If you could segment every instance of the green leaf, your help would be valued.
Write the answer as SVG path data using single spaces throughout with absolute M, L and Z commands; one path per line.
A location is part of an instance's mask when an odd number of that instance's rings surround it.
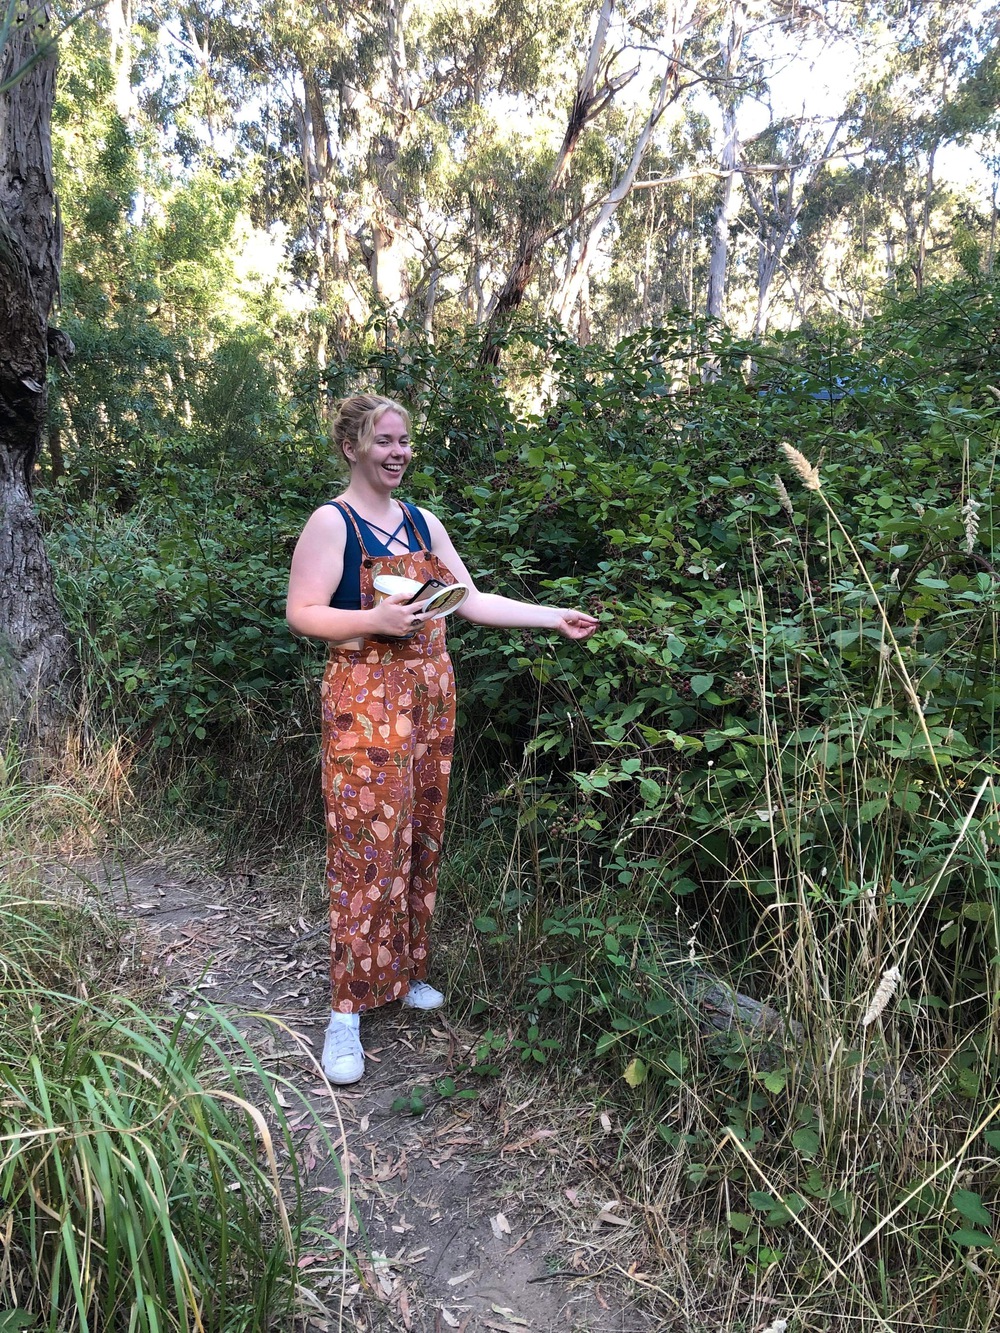
M 968 1221 L 989 1228 L 994 1224 L 989 1212 L 985 1209 L 980 1194 L 968 1190 L 956 1190 L 950 1200 L 952 1208 Z
M 968 1228 L 963 1228 L 951 1234 L 950 1238 L 953 1243 L 961 1247 L 996 1248 L 995 1243 L 990 1236 L 976 1230 Z
M 781 1206 L 778 1201 L 769 1194 L 759 1191 L 751 1191 L 748 1195 L 748 1201 L 755 1210 L 760 1211 L 770 1211 Z
M 714 675 L 693 675 L 690 680 L 691 689 L 693 694 L 698 697 L 705 695 L 713 686 L 715 679 Z
M 794 1132 L 792 1136 L 792 1143 L 797 1152 L 805 1158 L 812 1158 L 817 1154 L 820 1144 L 820 1137 L 817 1131 L 811 1127 L 802 1127 Z
M 858 816 L 861 821 L 868 822 L 876 818 L 887 809 L 888 803 L 885 798 L 880 798 L 862 803 L 858 811 Z
M 664 1057 L 664 1063 L 667 1069 L 677 1075 L 684 1075 L 688 1066 L 688 1059 L 681 1050 L 674 1049 L 667 1052 Z
M 962 908 L 962 916 L 969 920 L 980 922 L 988 922 L 993 920 L 993 904 L 985 901 L 974 901 L 965 904 Z
M 0 1333 L 14 1333 L 18 1330 L 29 1329 L 35 1326 L 37 1318 L 29 1311 L 19 1307 L 5 1311 L 0 1311 Z

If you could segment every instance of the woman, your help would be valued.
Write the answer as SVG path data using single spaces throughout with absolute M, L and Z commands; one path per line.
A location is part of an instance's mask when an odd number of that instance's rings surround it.
M 583 612 L 534 605 L 478 591 L 439 519 L 394 497 L 412 457 L 409 415 L 397 402 L 372 395 L 357 395 L 342 402 L 333 426 L 334 445 L 350 470 L 350 482 L 340 496 L 317 509 L 306 523 L 293 555 L 287 605 L 287 621 L 294 632 L 328 641 L 331 650 L 322 685 L 322 778 L 327 827 L 327 878 L 330 895 L 332 1010 L 321 1063 L 328 1078 L 337 1085 L 356 1082 L 365 1072 L 358 1020 L 362 1011 L 396 1000 L 414 1009 L 435 1009 L 445 997 L 427 981 L 429 924 L 434 904 L 454 733 L 454 678 L 445 646 L 444 619 L 424 616 L 425 599 L 410 605 L 404 592 L 376 601 L 374 580 L 380 573 L 466 584 L 472 591 L 456 614 L 484 626 L 557 630 L 569 639 L 586 639 L 598 622 Z

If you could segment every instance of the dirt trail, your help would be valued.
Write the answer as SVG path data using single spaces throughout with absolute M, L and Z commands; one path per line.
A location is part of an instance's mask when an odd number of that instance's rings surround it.
M 362 1020 L 368 1072 L 360 1085 L 337 1091 L 335 1108 L 305 1049 L 319 1053 L 328 1016 L 326 922 L 301 915 L 287 893 L 261 875 L 220 878 L 180 865 L 153 864 L 116 873 L 115 897 L 137 924 L 147 960 L 172 989 L 173 1004 L 190 1006 L 192 992 L 220 1007 L 251 1036 L 258 1054 L 302 1089 L 319 1116 L 336 1134 L 337 1110 L 346 1130 L 353 1209 L 347 1216 L 351 1250 L 362 1276 L 348 1272 L 346 1328 L 414 1333 L 643 1333 L 657 1322 L 624 1295 L 627 1290 L 619 1255 L 625 1227 L 640 1227 L 609 1195 L 608 1174 L 595 1169 L 591 1106 L 560 1107 L 540 1082 L 463 1079 L 460 1068 L 474 1044 L 474 1034 L 450 1024 L 446 1011 L 421 1015 L 392 1004 Z M 304 1134 L 299 1156 L 327 1223 L 345 1225 L 343 1186 L 319 1131 Z M 318 1316 L 301 1325 L 309 1333 L 339 1326 Z M 304 1278 L 311 1263 L 328 1268 L 329 1253 L 304 1256 Z M 417 1091 L 424 1110 L 399 1110 Z M 613 1129 L 605 1124 L 608 1157 L 617 1145 Z M 324 1299 L 339 1305 L 328 1285 Z M 475 1099 L 455 1095 L 474 1088 Z

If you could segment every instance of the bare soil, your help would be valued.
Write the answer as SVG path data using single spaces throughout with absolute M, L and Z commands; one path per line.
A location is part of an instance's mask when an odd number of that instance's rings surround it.
M 353 1088 L 330 1091 L 316 1065 L 328 1017 L 326 924 L 267 874 L 213 875 L 173 857 L 108 875 L 122 914 L 134 920 L 142 953 L 176 1007 L 190 1006 L 194 995 L 211 1001 L 246 1033 L 265 1065 L 292 1081 L 306 1100 L 299 1154 L 315 1209 L 327 1230 L 347 1236 L 352 1261 L 340 1279 L 331 1279 L 330 1242 L 302 1256 L 303 1286 L 315 1265 L 318 1312 L 303 1320 L 302 1329 L 404 1330 L 408 1333 L 526 1333 L 639 1333 L 664 1324 L 651 1313 L 641 1272 L 623 1262 L 628 1235 L 642 1236 L 643 1220 L 612 1188 L 616 1129 L 585 1100 L 570 1105 L 540 1078 L 526 1078 L 515 1066 L 508 1077 L 477 1079 L 466 1072 L 477 1033 L 449 1020 L 447 1009 L 424 1015 L 392 1005 L 361 1019 L 367 1062 L 365 1079 Z M 345 1192 L 341 1164 L 331 1158 L 330 1139 L 349 1168 Z

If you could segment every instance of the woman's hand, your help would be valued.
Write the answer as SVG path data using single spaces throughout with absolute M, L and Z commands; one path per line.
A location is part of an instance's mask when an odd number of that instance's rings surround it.
M 423 611 L 426 600 L 414 605 L 407 604 L 410 593 L 400 593 L 384 599 L 375 606 L 370 613 L 375 628 L 369 632 L 379 636 L 396 638 L 409 637 L 418 631 L 425 622 Z
M 583 640 L 591 636 L 598 627 L 599 621 L 594 617 L 581 611 L 573 610 L 555 609 L 554 613 L 557 619 L 552 628 L 566 637 L 575 640 Z

